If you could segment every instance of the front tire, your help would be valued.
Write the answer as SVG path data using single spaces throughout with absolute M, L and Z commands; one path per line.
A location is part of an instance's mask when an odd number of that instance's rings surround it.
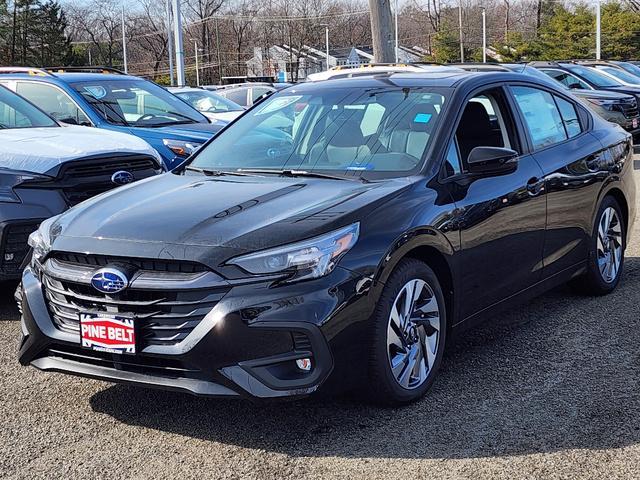
M 624 263 L 624 256 L 626 232 L 626 228 L 619 204 L 613 197 L 607 196 L 603 200 L 598 210 L 591 240 L 587 272 L 580 280 L 579 286 L 583 293 L 590 295 L 604 295 L 613 291 L 619 283 Z
M 424 263 L 415 259 L 405 259 L 400 262 L 386 283 L 372 318 L 373 334 L 369 368 L 369 390 L 375 402 L 392 405 L 401 405 L 417 400 L 427 392 L 433 383 L 441 362 L 444 350 L 447 324 L 444 297 L 438 280 L 434 272 Z

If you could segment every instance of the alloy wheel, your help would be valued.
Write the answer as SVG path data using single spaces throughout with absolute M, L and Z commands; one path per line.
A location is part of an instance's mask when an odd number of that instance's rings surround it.
M 415 389 L 426 381 L 435 363 L 439 345 L 440 335 L 440 311 L 436 297 L 432 289 L 423 279 L 413 279 L 406 283 L 397 295 L 390 312 L 387 333 L 387 352 L 392 374 L 400 386 L 407 389 Z
M 615 281 L 618 275 L 622 258 L 622 226 L 618 214 L 615 209 L 611 207 L 607 207 L 602 213 L 598 226 L 597 251 L 597 261 L 601 277 L 607 283 L 611 283 Z

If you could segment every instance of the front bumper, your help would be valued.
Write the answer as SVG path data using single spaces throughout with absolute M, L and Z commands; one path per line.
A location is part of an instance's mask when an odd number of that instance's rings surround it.
M 53 320 L 41 280 L 27 267 L 22 280 L 22 338 L 19 354 L 19 363 L 47 371 L 61 372 L 114 382 L 129 383 L 147 387 L 181 391 L 197 395 L 220 397 L 276 398 L 308 395 L 318 390 L 333 371 L 336 359 L 332 351 L 332 342 L 342 343 L 340 329 L 346 326 L 343 309 L 356 295 L 357 279 L 353 273 L 338 268 L 326 278 L 285 287 L 270 288 L 267 284 L 235 285 L 212 310 L 219 313 L 215 322 L 206 319 L 179 344 L 168 347 L 146 346 L 134 355 L 104 353 L 81 348 L 79 333 L 61 330 Z M 305 372 L 297 368 L 296 359 L 311 358 L 312 370 Z

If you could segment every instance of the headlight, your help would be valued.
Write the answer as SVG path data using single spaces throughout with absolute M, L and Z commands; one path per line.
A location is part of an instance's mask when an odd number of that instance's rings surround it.
M 227 263 L 236 265 L 249 273 L 267 275 L 267 274 L 288 273 L 297 280 L 321 277 L 331 272 L 341 257 L 355 245 L 359 234 L 359 223 L 355 223 L 344 228 L 307 240 L 246 255 L 234 258 Z
M 15 192 L 14 188 L 24 183 L 33 182 L 38 182 L 51 180 L 51 178 L 43 175 L 31 174 L 26 172 L 7 170 L 0 170 L 0 202 L 9 203 L 19 203 L 22 201 Z
M 621 103 L 615 100 L 605 100 L 597 98 L 592 98 L 586 97 L 586 100 L 591 103 L 600 107 L 606 110 L 611 111 L 615 110 L 615 106 Z
M 39 228 L 28 237 L 28 244 L 32 249 L 31 267 L 33 268 L 36 273 L 40 271 L 43 260 L 50 251 L 51 245 L 50 229 L 53 223 L 59 216 L 55 216 L 42 222 Z
M 202 144 L 202 143 L 182 141 L 180 140 L 167 139 L 163 139 L 163 144 L 169 148 L 172 152 L 179 156 L 183 157 L 187 157 L 196 151 Z

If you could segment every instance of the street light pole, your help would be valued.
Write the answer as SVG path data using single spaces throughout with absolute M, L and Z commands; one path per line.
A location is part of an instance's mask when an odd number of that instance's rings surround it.
M 126 42 L 126 37 L 125 32 L 126 34 L 125 25 L 125 16 L 124 3 L 122 6 L 121 18 L 122 26 L 122 37 L 123 51 L 124 69 L 124 73 L 128 73 L 127 55 Z
M 463 37 L 462 16 L 462 4 L 460 1 L 458 10 L 459 16 L 459 35 L 460 49 L 460 53 L 461 63 L 464 63 L 464 52 Z
M 176 56 L 176 78 L 178 86 L 185 86 L 184 57 L 181 12 L 180 0 L 172 0 L 174 23 L 175 54 Z
M 597 0 L 596 5 L 596 59 L 599 60 L 601 59 L 601 4 L 600 0 Z
M 174 54 L 173 49 L 172 21 L 171 6 L 171 0 L 166 0 L 165 7 L 167 18 L 166 26 L 167 30 L 167 46 L 169 65 L 169 72 L 170 82 L 171 86 L 175 86 L 174 66 L 174 62 L 173 58 Z
M 196 86 L 200 86 L 199 64 L 198 59 L 198 46 L 197 41 L 194 41 L 195 60 L 196 76 Z
M 398 0 L 395 0 L 395 62 L 398 63 L 399 61 L 399 46 L 398 21 L 398 14 L 399 16 L 398 7 Z
M 329 25 L 327 24 L 320 24 L 320 26 L 324 26 L 325 28 L 325 46 L 326 52 L 325 50 L 326 56 L 326 70 L 329 70 Z
M 482 52 L 482 59 L 483 63 L 486 63 L 487 52 L 486 37 L 486 11 L 484 7 L 482 7 L 482 39 L 483 43 Z

